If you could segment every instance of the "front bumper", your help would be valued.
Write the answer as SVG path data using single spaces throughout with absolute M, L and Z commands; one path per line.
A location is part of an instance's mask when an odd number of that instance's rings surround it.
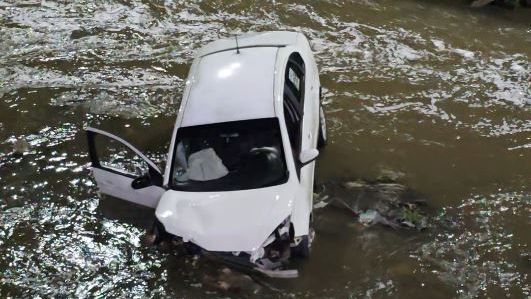
M 264 242 L 258 249 L 252 252 L 227 252 L 209 251 L 191 242 L 184 242 L 182 238 L 177 236 L 171 235 L 178 244 L 182 244 L 188 254 L 200 254 L 208 258 L 214 259 L 244 272 L 257 272 L 269 277 L 280 278 L 296 278 L 298 275 L 298 271 L 293 269 L 286 269 L 291 254 L 290 221 L 287 217 Z

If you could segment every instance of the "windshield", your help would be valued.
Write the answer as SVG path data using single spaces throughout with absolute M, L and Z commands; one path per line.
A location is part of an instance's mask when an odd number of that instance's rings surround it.
M 266 118 L 213 124 L 179 128 L 174 149 L 171 177 L 171 189 L 186 191 L 226 191 L 252 189 L 276 185 L 286 182 L 288 177 L 284 156 L 278 118 Z

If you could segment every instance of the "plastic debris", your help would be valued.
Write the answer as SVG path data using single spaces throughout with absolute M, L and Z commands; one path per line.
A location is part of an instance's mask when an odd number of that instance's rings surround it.
M 403 225 L 409 227 L 414 228 L 416 227 L 415 224 L 411 223 L 413 222 L 408 221 L 404 221 L 400 223 Z
M 327 206 L 330 202 L 327 202 L 323 200 L 321 201 L 320 201 L 314 204 L 313 208 L 316 209 L 323 208 Z
M 341 185 L 344 187 L 348 189 L 362 188 L 368 185 L 367 184 L 367 183 L 363 181 L 359 180 L 355 181 L 351 181 L 345 182 Z
M 381 217 L 379 213 L 377 211 L 373 210 L 368 210 L 364 212 L 359 214 L 359 218 L 358 221 L 364 225 L 368 226 L 378 222 L 378 218 Z
M 294 269 L 282 270 L 270 270 L 266 269 L 256 268 L 257 271 L 269 277 L 274 278 L 297 278 L 298 276 L 298 270 Z

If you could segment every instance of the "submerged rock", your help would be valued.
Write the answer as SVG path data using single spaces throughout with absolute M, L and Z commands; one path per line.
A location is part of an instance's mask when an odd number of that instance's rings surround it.
M 405 177 L 405 173 L 399 171 L 395 171 L 390 169 L 381 169 L 377 181 L 384 182 L 395 182 Z
M 520 6 L 523 7 L 527 7 L 531 6 L 531 1 L 529 0 L 475 0 L 471 2 L 470 6 L 476 8 L 487 6 L 487 5 L 491 4 L 502 7 L 511 8 L 515 8 Z
M 31 146 L 30 145 L 27 140 L 23 137 L 20 137 L 16 139 L 16 140 L 13 144 L 13 155 L 16 156 L 22 156 L 27 152 L 29 151 Z
M 206 275 L 204 276 L 202 285 L 209 289 L 225 293 L 233 293 L 256 294 L 263 288 L 258 284 L 248 275 L 238 272 L 231 270 L 230 268 L 224 267 L 218 271 L 217 275 Z
M 495 1 L 496 0 L 476 0 L 471 3 L 471 7 L 482 7 L 487 5 Z
M 360 180 L 356 180 L 354 181 L 348 181 L 343 183 L 342 185 L 344 188 L 353 189 L 359 188 L 363 188 L 367 186 L 367 182 Z
M 72 31 L 70 35 L 70 38 L 74 40 L 89 36 L 98 35 L 104 33 L 104 29 L 97 27 L 93 27 L 95 28 L 80 28 Z

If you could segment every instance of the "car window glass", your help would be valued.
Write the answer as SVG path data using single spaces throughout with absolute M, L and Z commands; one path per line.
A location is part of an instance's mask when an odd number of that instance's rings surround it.
M 300 152 L 300 141 L 301 120 L 302 120 L 296 105 L 292 99 L 285 93 L 284 100 L 284 117 L 293 156 L 295 163 L 297 176 L 299 176 L 300 172 L 299 156 Z
M 294 159 L 296 165 L 297 175 L 299 175 L 301 166 L 299 162 L 299 157 L 301 145 L 301 138 L 303 114 L 304 96 L 304 63 L 301 56 L 297 53 L 293 53 L 289 58 L 286 67 L 284 93 L 284 116 Z
M 286 126 L 288 133 L 292 149 L 292 151 L 296 150 L 296 146 L 297 142 L 296 143 L 297 137 L 297 122 L 295 118 L 294 119 L 293 114 L 288 106 L 284 106 L 284 111 Z
M 130 149 L 121 143 L 113 139 L 106 136 L 97 134 L 95 137 L 95 147 L 101 167 L 114 171 L 123 172 L 135 176 L 139 176 L 148 173 L 149 168 L 147 162 L 146 162 Z
M 177 137 L 172 167 L 171 184 L 173 189 L 187 191 L 223 191 L 253 189 L 276 185 L 287 181 L 287 175 L 278 118 L 266 118 L 179 128 Z
M 293 68 L 290 67 L 288 70 L 288 79 L 293 85 L 298 92 L 300 92 L 300 78 L 293 69 Z

